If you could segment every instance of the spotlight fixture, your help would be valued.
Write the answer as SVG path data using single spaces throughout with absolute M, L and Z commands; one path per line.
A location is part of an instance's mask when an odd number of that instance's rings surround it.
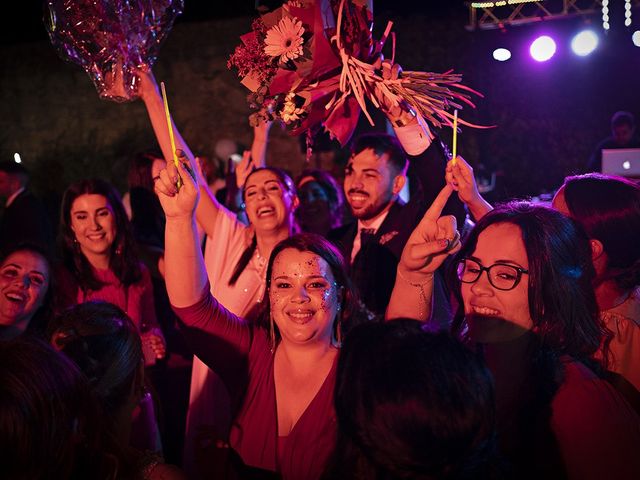
M 635 46 L 640 47 L 640 30 L 636 30 L 632 35 L 632 40 Z
M 543 62 L 548 60 L 552 58 L 556 51 L 556 42 L 550 37 L 546 35 L 539 37 L 533 41 L 530 47 L 530 53 L 534 60 L 539 62 Z
M 597 48 L 598 44 L 598 37 L 594 31 L 590 30 L 586 30 L 579 33 L 572 39 L 571 43 L 571 47 L 574 53 L 579 56 L 586 56 L 593 52 Z
M 511 57 L 511 51 L 505 48 L 498 48 L 493 51 L 493 58 L 498 61 L 503 62 L 509 60 Z

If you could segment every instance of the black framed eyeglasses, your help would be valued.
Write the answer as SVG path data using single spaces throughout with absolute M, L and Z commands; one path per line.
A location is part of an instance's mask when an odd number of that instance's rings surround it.
M 472 259 L 464 258 L 459 261 L 457 265 L 457 275 L 460 281 L 464 283 L 475 283 L 480 277 L 483 271 L 486 271 L 490 283 L 495 289 L 506 291 L 514 289 L 519 283 L 523 274 L 529 274 L 529 271 L 513 265 L 504 263 L 496 263 L 488 267 L 483 266 L 478 262 Z

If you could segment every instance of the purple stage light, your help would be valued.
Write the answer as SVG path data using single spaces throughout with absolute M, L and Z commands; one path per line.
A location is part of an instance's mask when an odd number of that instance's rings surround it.
M 548 60 L 553 57 L 556 51 L 556 42 L 550 37 L 545 35 L 540 37 L 533 41 L 530 47 L 530 53 L 534 60 L 539 62 L 543 62 Z

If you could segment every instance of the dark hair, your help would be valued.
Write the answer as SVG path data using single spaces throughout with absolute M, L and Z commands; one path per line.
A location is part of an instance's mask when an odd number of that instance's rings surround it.
M 129 165 L 128 182 L 130 191 L 131 219 L 131 224 L 133 235 L 137 242 L 141 244 L 164 248 L 164 239 L 165 219 L 164 212 L 157 196 L 154 191 L 154 186 L 152 176 L 152 164 L 157 159 L 163 159 L 162 155 L 156 152 L 144 152 L 134 156 Z
M 13 479 L 64 478 L 108 478 L 103 456 L 99 451 L 99 417 L 94 409 L 95 405 L 83 376 L 72 362 L 42 341 L 31 337 L 23 337 L 0 344 L 0 462 L 3 478 Z
M 128 179 L 129 188 L 140 187 L 153 191 L 154 189 L 152 174 L 152 169 L 153 163 L 156 159 L 163 160 L 163 155 L 159 152 L 151 150 L 152 151 L 141 152 L 134 155 L 129 162 Z
M 343 293 L 337 320 L 334 325 L 334 336 L 337 336 L 338 328 L 343 336 L 361 319 L 358 315 L 354 315 L 358 302 L 349 277 L 347 273 L 343 256 L 333 244 L 319 235 L 310 233 L 300 233 L 279 242 L 273 250 L 269 259 L 266 274 L 266 286 L 262 301 L 258 303 L 257 310 L 249 313 L 248 318 L 255 321 L 258 325 L 266 329 L 270 329 L 270 296 L 271 278 L 274 262 L 279 253 L 289 248 L 304 252 L 309 252 L 317 255 L 327 262 L 334 277 L 338 289 L 342 289 Z M 274 324 L 276 341 L 280 341 L 280 333 Z
M 611 121 L 611 126 L 612 128 L 623 125 L 627 125 L 631 128 L 634 128 L 635 124 L 634 117 L 632 113 L 625 111 L 618 111 L 612 116 Z
M 4 172 L 9 175 L 16 176 L 18 177 L 23 185 L 27 183 L 29 178 L 29 173 L 27 169 L 22 165 L 18 163 L 9 161 L 0 161 L 0 171 Z
M 480 234 L 492 224 L 513 224 L 520 228 L 529 263 L 528 287 L 529 311 L 534 325 L 533 329 L 539 340 L 542 348 L 548 349 L 559 355 L 569 355 L 578 360 L 587 362 L 598 349 L 606 332 L 598 317 L 598 310 L 592 285 L 594 275 L 589 241 L 585 233 L 575 222 L 550 208 L 523 202 L 513 202 L 497 207 L 480 219 L 455 257 L 452 266 L 459 260 L 473 254 Z M 453 322 L 453 331 L 459 335 L 464 329 L 464 311 L 459 282 L 455 273 L 451 271 L 450 278 L 454 285 L 453 291 L 461 304 Z
M 297 189 L 300 190 L 300 182 L 307 177 L 311 177 L 322 189 L 328 198 L 330 211 L 332 215 L 332 227 L 336 227 L 340 225 L 344 214 L 344 206 L 345 202 L 343 190 L 338 184 L 334 177 L 329 173 L 323 170 L 315 169 L 306 169 L 297 177 L 296 184 Z
M 487 478 L 496 466 L 495 457 L 494 406 L 493 382 L 488 370 L 476 355 L 445 333 L 427 333 L 418 321 L 401 319 L 383 323 L 371 323 L 358 326 L 346 337 L 339 357 L 335 395 L 335 406 L 338 423 L 338 443 L 325 478 L 418 479 L 467 479 Z
M 139 333 L 130 318 L 118 307 L 110 303 L 99 301 L 89 301 L 70 308 L 54 319 L 49 327 L 49 335 L 54 346 L 75 362 L 87 378 L 95 395 L 101 403 L 106 415 L 112 415 L 125 404 L 129 397 L 132 385 L 142 361 L 142 347 Z
M 242 194 L 244 198 L 246 187 L 249 178 L 257 172 L 265 170 L 274 173 L 283 187 L 285 191 L 294 196 L 296 195 L 296 188 L 291 178 L 284 170 L 274 167 L 267 166 L 255 169 L 248 175 L 245 181 Z M 229 280 L 228 285 L 231 286 L 235 285 L 239 277 L 246 267 L 254 254 L 257 247 L 257 239 L 255 233 L 250 244 L 242 254 Z
M 118 460 L 118 472 L 125 478 L 129 478 L 124 473 L 136 471 L 136 456 L 127 445 L 121 444 L 114 429 L 123 408 L 131 399 L 135 381 L 139 381 L 141 386 L 144 378 L 137 378 L 144 358 L 139 333 L 130 318 L 118 307 L 110 303 L 99 301 L 89 301 L 70 308 L 57 317 L 50 326 L 49 331 L 52 345 L 73 361 L 85 375 L 93 395 L 97 400 L 105 426 L 102 432 L 104 449 L 114 455 Z
M 608 259 L 609 275 L 614 278 L 620 288 L 629 289 L 640 284 L 640 186 L 630 180 L 594 173 L 585 175 L 566 177 L 564 184 L 564 197 L 571 217 L 584 228 L 588 236 L 601 242 Z
M 221 159 L 216 156 L 215 157 L 207 156 L 197 156 L 201 163 L 201 167 L 206 180 L 209 184 L 213 182 L 216 178 L 225 179 L 226 174 L 225 170 L 226 166 L 226 161 Z
M 100 289 L 103 285 L 94 275 L 90 264 L 77 246 L 75 235 L 71 227 L 71 208 L 74 201 L 83 194 L 96 194 L 105 197 L 113 211 L 116 225 L 116 234 L 110 252 L 110 268 L 123 285 L 128 286 L 140 280 L 142 276 L 140 265 L 136 253 L 135 242 L 132 235 L 130 224 L 118 193 L 112 185 L 101 179 L 90 179 L 80 181 L 69 186 L 63 195 L 60 226 L 61 245 L 65 266 L 75 277 L 83 291 Z
M 406 169 L 408 162 L 406 154 L 398 140 L 393 136 L 381 133 L 367 133 L 361 135 L 354 140 L 351 149 L 351 155 L 354 156 L 367 149 L 372 149 L 377 156 L 388 155 L 388 163 L 396 175 L 402 173 Z
M 30 321 L 27 327 L 27 331 L 39 335 L 43 334 L 47 324 L 52 314 L 52 302 L 54 287 L 53 288 L 54 278 L 52 267 L 52 262 L 48 252 L 41 245 L 30 242 L 21 242 L 4 249 L 0 252 L 0 265 L 4 263 L 7 258 L 17 252 L 28 252 L 36 255 L 43 259 L 47 265 L 49 274 L 47 291 L 45 293 L 42 304 L 38 310 L 34 312 Z
M 12 182 L 16 180 L 20 183 L 20 188 L 24 187 L 28 184 L 29 180 L 29 173 L 25 167 L 15 162 L 6 161 L 2 161 L 0 164 L 0 172 L 3 172 L 8 175 Z

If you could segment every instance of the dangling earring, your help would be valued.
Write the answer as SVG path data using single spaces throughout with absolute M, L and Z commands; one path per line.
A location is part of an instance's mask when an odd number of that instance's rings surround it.
M 123 249 L 121 244 L 120 244 L 116 247 L 115 254 L 119 256 L 123 253 L 122 252 Z
M 270 337 L 270 350 L 272 354 L 275 352 L 276 341 L 275 336 L 275 328 L 273 318 L 271 314 L 270 315 L 270 329 L 269 333 Z

